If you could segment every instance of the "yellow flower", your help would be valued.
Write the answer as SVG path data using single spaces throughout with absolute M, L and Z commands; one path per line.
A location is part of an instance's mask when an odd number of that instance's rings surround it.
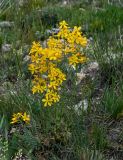
M 71 55 L 73 56 L 69 57 L 69 64 L 75 66 L 77 66 L 75 65 L 79 63 L 79 60 L 77 56 L 75 55 Z
M 68 25 L 64 19 L 62 22 L 61 20 L 60 24 L 59 22 L 60 28 L 65 27 L 69 26 Z
M 76 66 L 76 65 L 80 63 L 84 63 L 88 61 L 86 60 L 88 60 L 86 56 L 79 54 L 81 53 L 76 53 L 78 54 L 75 54 L 70 57 L 69 58 L 69 64 L 74 66 L 75 68 Z
M 29 123 L 30 121 L 30 116 L 25 113 L 27 112 L 24 112 L 23 116 L 22 114 L 22 119 L 25 123 Z
M 60 97 L 57 92 L 53 92 L 55 93 L 52 93 L 52 98 L 54 102 L 55 103 L 59 101 Z
M 33 75 L 35 72 L 36 68 L 34 64 L 29 64 L 29 67 L 28 68 L 31 72 Z
M 87 45 L 87 38 L 86 37 L 82 37 L 82 38 L 80 42 L 81 46 L 86 47 Z
M 59 85 L 55 82 L 57 81 L 51 81 L 48 86 L 49 89 L 52 89 L 57 90 Z
M 42 98 L 42 102 L 44 102 L 44 106 L 46 107 L 47 106 L 51 106 L 52 105 L 52 101 L 50 97 L 49 99 L 49 95 L 48 97 L 46 93 L 45 97 L 46 96 L 43 100 Z
M 81 56 L 79 60 L 79 63 L 84 63 L 88 61 L 89 59 L 85 56 Z
M 62 62 L 66 64 L 64 65 L 67 66 L 68 61 L 70 66 L 72 65 L 76 66 L 77 64 L 84 63 L 87 61 L 87 57 L 80 53 L 80 49 L 87 46 L 87 38 L 83 36 L 81 31 L 81 27 L 74 26 L 73 30 L 70 30 L 70 28 L 66 22 L 67 21 L 63 21 L 59 23 L 59 31 L 57 35 L 50 36 L 48 40 L 47 39 L 46 47 L 42 47 L 40 43 L 41 42 L 33 42 L 30 52 L 30 56 L 31 64 L 29 65 L 29 69 L 34 78 L 32 79 L 33 85 L 32 90 L 33 94 L 37 93 L 41 93 L 44 97 L 41 102 L 44 102 L 44 106 L 50 106 L 54 103 L 58 102 L 60 99 L 59 90 L 61 86 L 66 79 L 67 75 L 62 72 L 64 71 L 60 69 L 60 66 Z M 16 118 L 12 121 L 17 121 Z
M 27 123 L 30 121 L 30 116 L 25 113 L 27 112 L 24 112 L 24 114 L 19 112 L 15 114 L 13 114 L 10 124 L 13 124 L 23 121 Z
M 41 102 L 45 102 L 44 103 L 45 108 L 46 106 L 50 106 L 54 103 L 58 102 L 60 98 L 60 97 L 57 92 L 56 92 L 52 90 L 48 90 L 46 94 L 45 93 L 45 98 L 41 100 L 43 101 Z
M 11 124 L 17 123 L 18 122 L 18 118 L 17 117 L 13 117 L 10 123 Z
M 46 84 L 45 80 L 44 80 L 41 78 L 36 77 L 33 81 L 33 84 L 32 91 L 34 95 L 36 92 L 39 93 L 43 93 L 44 92 L 46 88 Z
M 35 42 L 35 40 L 32 44 L 32 47 L 29 53 L 30 55 L 36 53 L 40 53 L 42 50 L 41 46 L 39 42 Z

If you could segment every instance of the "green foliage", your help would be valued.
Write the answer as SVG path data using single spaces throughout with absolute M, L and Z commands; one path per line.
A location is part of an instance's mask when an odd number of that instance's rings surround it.
M 3 40 L 2 35 L 0 33 L 0 49 L 1 51 Z
M 7 10 L 13 6 L 14 2 L 11 0 L 7 1 L 9 0 L 2 0 L 0 4 L 0 17 L 1 17 L 1 15 L 3 20 L 5 16 L 4 15 L 6 11 L 7 13 Z M 2 18 L 0 18 L 0 19 L 1 19 Z
M 96 12 L 92 12 L 91 19 L 91 21 L 89 29 L 93 31 L 91 32 L 98 31 L 96 32 L 104 31 L 102 32 L 107 31 L 108 31 L 112 30 L 118 26 L 119 25 L 123 25 L 123 20 L 122 16 L 123 18 L 123 13 L 122 8 L 115 6 L 108 6 L 103 10 L 99 10 Z
M 116 91 L 114 87 L 113 88 L 107 89 L 106 89 L 104 94 L 103 101 L 102 101 L 105 108 L 105 110 L 106 110 L 115 118 L 117 118 L 118 114 L 122 113 L 123 109 L 123 93 L 121 87 L 118 87 L 118 93 L 116 88 Z
M 92 141 L 94 142 L 95 148 L 100 149 L 101 149 L 105 148 L 107 144 L 106 135 L 104 128 L 96 124 L 93 124 L 92 131 L 93 132 L 92 135 Z
M 9 157 L 8 152 L 8 141 L 3 139 L 0 135 L 0 158 L 1 160 L 5 160 L 8 159 L 8 155 Z
M 104 157 L 99 151 L 87 149 L 84 149 L 82 152 L 80 157 L 82 158 L 80 159 L 87 160 L 104 160 Z
M 118 147 L 115 149 L 111 148 L 114 144 L 112 140 L 114 135 L 110 137 L 109 132 L 114 127 L 109 121 L 117 122 L 119 128 L 114 124 L 117 131 L 121 130 L 120 134 L 122 142 L 122 129 L 123 105 L 123 85 L 122 81 L 123 77 L 123 62 L 122 58 L 123 48 L 122 30 L 123 24 L 123 11 L 119 2 L 112 2 L 112 5 L 108 4 L 107 0 L 102 0 L 93 2 L 84 0 L 75 2 L 73 1 L 68 5 L 60 6 L 61 1 L 55 0 L 53 1 L 49 0 L 45 1 L 39 0 L 26 0 L 20 5 L 12 1 L 2 0 L 2 5 L 0 5 L 0 20 L 14 21 L 14 26 L 10 28 L 1 28 L 0 31 L 0 93 L 0 134 L 2 135 L 0 141 L 0 160 L 6 160 L 10 155 L 13 159 L 15 154 L 22 151 L 22 156 L 26 155 L 34 159 L 49 159 L 80 160 L 90 160 L 119 159 L 122 154 L 122 148 L 119 154 L 118 150 L 116 150 L 123 145 L 117 139 Z M 82 27 L 82 31 L 88 38 L 92 37 L 94 39 L 89 43 L 88 52 L 91 61 L 98 61 L 100 69 L 99 75 L 94 82 L 87 78 L 82 86 L 77 86 L 74 83 L 76 77 L 73 77 L 72 70 L 67 81 L 68 86 L 63 88 L 63 91 L 61 97 L 63 100 L 52 108 L 42 108 L 40 97 L 32 95 L 30 82 L 32 78 L 27 70 L 29 61 L 23 61 L 28 51 L 23 48 L 27 44 L 29 49 L 33 40 L 42 40 L 46 38 L 44 33 L 46 29 L 57 27 L 58 21 L 65 20 L 69 23 L 71 27 L 77 25 Z M 10 125 L 10 121 L 13 113 L 23 112 L 25 111 L 30 115 L 31 121 L 29 125 L 22 124 Z M 74 106 L 84 99 L 87 99 L 90 110 L 84 110 L 80 107 L 79 109 Z M 5 53 L 1 53 L 2 45 L 7 43 L 12 45 L 12 51 Z M 42 34 L 38 38 L 35 36 L 37 32 Z M 117 155 L 109 155 L 107 154 L 114 152 Z
M 56 27 L 57 22 L 58 24 L 58 19 L 57 14 L 56 14 L 51 10 L 52 11 L 48 11 L 44 10 L 46 11 L 42 11 L 41 16 L 41 20 L 42 24 L 46 27 Z

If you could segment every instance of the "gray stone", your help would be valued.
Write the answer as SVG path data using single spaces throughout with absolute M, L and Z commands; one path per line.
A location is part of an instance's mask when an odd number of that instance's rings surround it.
M 88 66 L 86 70 L 85 68 L 85 72 L 89 73 L 98 71 L 99 69 L 99 64 L 96 62 L 91 62 Z
M 30 60 L 30 56 L 28 55 L 26 55 L 23 60 L 25 61 L 23 62 L 28 62 Z
M 0 24 L 0 28 L 11 28 L 14 24 L 14 22 L 6 21 L 1 21 Z
M 85 111 L 87 110 L 88 106 L 88 101 L 89 100 L 85 99 L 79 102 L 79 103 L 74 106 L 76 111 L 78 111 L 78 114 L 80 109 L 81 111 L 81 109 Z
M 52 33 L 53 32 L 49 29 L 48 28 L 45 32 L 46 34 L 51 35 Z
M 58 33 L 59 32 L 59 28 L 52 28 L 52 32 L 54 33 Z
M 50 35 L 57 34 L 59 32 L 59 28 L 52 28 L 51 30 L 49 29 L 48 28 L 45 32 L 45 34 Z
M 92 62 L 90 63 L 84 68 L 79 72 L 81 73 L 77 73 L 77 79 L 78 77 L 77 84 L 79 84 L 87 77 L 91 78 L 93 81 L 96 76 L 99 70 L 99 64 L 96 62 Z
M 64 0 L 62 3 L 63 6 L 65 6 L 69 4 L 70 4 L 70 0 Z
M 3 53 L 11 51 L 12 47 L 12 45 L 10 44 L 3 44 L 2 47 L 2 51 Z
M 56 34 L 61 30 L 58 28 L 53 28 L 51 29 L 47 29 L 45 32 L 45 34 L 50 36 L 54 34 Z M 69 29 L 71 31 L 74 29 Z

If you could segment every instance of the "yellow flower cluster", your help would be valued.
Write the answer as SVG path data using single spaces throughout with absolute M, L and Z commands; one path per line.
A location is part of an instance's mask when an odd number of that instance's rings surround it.
M 75 68 L 77 64 L 86 62 L 87 60 L 87 58 L 86 57 L 81 55 L 80 53 L 75 53 L 77 54 L 74 54 L 68 58 L 69 60 L 69 64 L 74 66 Z
M 13 114 L 12 119 L 10 123 L 13 124 L 14 124 L 20 121 L 24 121 L 25 123 L 29 123 L 30 122 L 30 118 L 29 114 L 28 116 L 26 112 L 22 113 L 18 112 L 19 113 Z
M 87 38 L 83 36 L 82 35 L 81 31 L 81 27 L 74 26 L 74 28 L 71 32 L 70 30 L 67 23 L 65 21 L 61 21 L 63 22 L 60 22 L 60 28 L 59 26 L 60 32 L 58 33 L 58 37 L 66 39 L 67 43 L 68 41 L 69 46 L 73 47 L 74 51 L 75 50 L 74 48 L 78 49 L 75 47 L 77 47 L 76 44 L 79 45 L 83 46 L 81 47 L 86 47 L 87 43 Z
M 29 66 L 29 70 L 30 70 L 34 78 L 33 81 L 33 85 L 32 90 L 33 94 L 38 93 L 42 93 L 43 97 L 42 101 L 44 102 L 44 106 L 50 106 L 54 103 L 58 102 L 60 98 L 59 91 L 59 89 L 63 82 L 64 81 L 66 80 L 66 76 L 58 66 L 58 64 L 63 62 L 65 58 L 66 59 L 70 66 L 75 66 L 80 63 L 83 63 L 87 61 L 87 57 L 83 54 L 79 52 L 81 47 L 86 47 L 87 43 L 87 38 L 83 36 L 82 37 L 81 28 L 76 26 L 71 31 L 68 25 L 65 21 L 61 21 L 59 25 L 59 31 L 57 35 L 54 35 L 50 37 L 47 41 L 47 47 L 43 47 L 39 42 L 33 42 L 32 47 L 30 51 L 31 63 Z

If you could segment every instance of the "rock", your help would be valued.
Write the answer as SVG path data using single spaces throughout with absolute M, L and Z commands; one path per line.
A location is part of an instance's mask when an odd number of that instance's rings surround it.
M 69 4 L 71 2 L 68 0 L 64 0 L 62 4 L 64 6 Z
M 59 32 L 59 28 L 52 28 L 52 32 L 55 34 L 57 34 Z
M 77 73 L 77 79 L 78 77 L 77 84 L 81 84 L 80 83 L 86 76 L 86 74 L 82 72 L 83 73 Z
M 48 28 L 45 32 L 46 35 L 50 36 L 54 34 L 56 34 L 60 31 L 59 30 L 58 28 L 52 28 L 51 30 L 49 29 Z
M 92 62 L 88 65 L 87 69 L 85 69 L 86 74 L 91 75 L 89 76 L 93 77 L 95 73 L 99 70 L 99 64 L 96 62 Z
M 25 61 L 23 62 L 28 62 L 30 60 L 30 56 L 28 55 L 26 55 L 23 60 Z
M 14 22 L 6 21 L 1 21 L 0 24 L 0 28 L 11 28 L 14 24 Z
M 10 129 L 10 134 L 14 133 L 18 130 L 17 129 L 12 127 L 11 131 Z
M 49 29 L 48 29 L 44 32 L 48 35 L 51 35 L 52 33 L 53 32 Z
M 59 28 L 53 28 L 51 29 L 52 30 L 48 29 L 45 31 L 45 35 L 51 36 L 54 35 L 58 34 L 59 30 L 60 32 Z M 74 30 L 70 28 L 69 30 L 71 31 Z
M 90 80 L 94 80 L 96 77 L 97 73 L 99 70 L 99 64 L 96 62 L 92 62 L 88 64 L 85 68 L 80 71 L 80 73 L 77 73 L 78 81 L 77 79 L 77 84 L 80 84 L 84 79 L 88 77 L 92 79 Z
M 85 99 L 79 102 L 79 103 L 74 106 L 75 111 L 79 113 L 78 114 L 82 113 L 78 111 L 82 110 L 85 111 L 86 111 L 88 107 L 88 101 L 89 100 Z
M 80 115 L 82 110 L 85 111 L 87 111 L 88 107 L 88 100 L 86 99 L 84 99 L 82 100 L 78 103 L 73 106 L 73 108 L 78 115 Z M 69 109 L 71 109 L 71 107 L 69 106 L 66 107 Z
M 67 5 L 67 1 L 65 0 L 63 1 L 63 5 Z
M 3 44 L 2 47 L 2 51 L 3 53 L 8 52 L 10 52 L 12 48 L 12 45 L 10 44 Z
M 75 107 L 80 108 L 84 109 L 82 110 L 87 110 L 88 106 L 88 102 L 87 99 L 85 99 L 81 101 L 76 105 L 75 106 Z

